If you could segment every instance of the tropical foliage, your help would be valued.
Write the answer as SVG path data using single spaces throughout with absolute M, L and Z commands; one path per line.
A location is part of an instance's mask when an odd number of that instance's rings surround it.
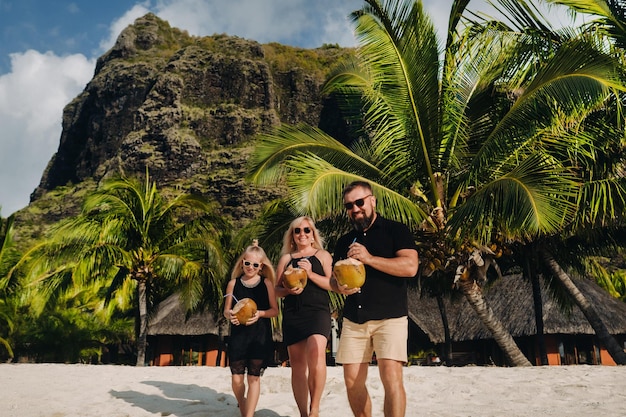
M 30 250 L 18 266 L 36 289 L 35 306 L 38 312 L 46 311 L 51 303 L 57 304 L 62 300 L 75 300 L 84 290 L 89 294 L 97 293 L 99 297 L 86 297 L 87 302 L 100 301 L 101 305 L 82 307 L 100 311 L 109 319 L 132 304 L 135 310 L 137 345 L 137 366 L 144 366 L 149 311 L 172 292 L 179 292 L 186 308 L 190 310 L 204 306 L 208 302 L 218 306 L 221 300 L 223 282 L 228 266 L 223 256 L 221 239 L 229 230 L 213 213 L 212 208 L 203 198 L 188 194 L 181 194 L 168 201 L 159 192 L 147 174 L 144 182 L 124 178 L 107 181 L 99 190 L 88 197 L 80 215 L 62 222 L 52 230 L 49 239 Z
M 363 8 L 352 15 L 360 45 L 356 58 L 333 72 L 324 90 L 341 103 L 348 129 L 356 134 L 350 142 L 342 142 L 311 126 L 285 126 L 261 138 L 252 161 L 250 178 L 262 184 L 284 179 L 290 191 L 289 202 L 300 211 L 321 218 L 341 212 L 340 192 L 345 184 L 355 179 L 371 181 L 382 214 L 410 224 L 421 243 L 421 276 L 455 281 L 514 365 L 529 364 L 483 300 L 479 286 L 498 257 L 516 247 L 590 226 L 589 218 L 602 219 L 611 207 L 608 191 L 621 198 L 625 193 L 610 180 L 604 187 L 584 170 L 597 162 L 605 143 L 596 139 L 609 126 L 617 139 L 623 131 L 606 109 L 615 109 L 622 89 L 621 62 L 594 37 L 551 29 L 526 2 L 499 1 L 502 8 L 516 19 L 517 25 L 508 25 L 500 21 L 475 23 L 463 31 L 460 22 L 468 1 L 453 1 L 445 46 L 441 55 L 433 25 L 418 1 L 388 0 L 366 0 Z
M 10 296 L 14 286 L 6 277 L 10 269 L 17 261 L 15 253 L 12 248 L 12 228 L 14 220 L 14 215 L 5 220 L 0 215 L 0 359 L 5 355 L 10 358 L 13 357 L 13 350 L 8 338 L 3 336 L 9 336 L 12 332 L 14 328 L 14 324 Z
M 626 286 L 622 271 L 606 271 L 596 256 L 611 256 L 625 243 L 624 218 L 626 203 L 624 125 L 622 109 L 626 15 L 622 2 L 599 0 L 545 0 L 594 17 L 578 29 L 554 30 L 532 2 L 507 0 L 493 2 L 506 19 L 484 20 L 465 12 L 470 0 L 453 1 L 446 38 L 441 43 L 419 0 L 365 0 L 363 8 L 351 14 L 361 47 L 348 53 L 330 46 L 314 53 L 298 50 L 298 62 L 317 59 L 309 69 L 326 75 L 325 56 L 345 55 L 346 60 L 331 72 L 324 91 L 339 107 L 343 123 L 341 134 L 332 136 L 316 126 L 284 126 L 260 138 L 252 159 L 250 179 L 260 184 L 286 183 L 290 192 L 286 200 L 269 204 L 265 214 L 235 235 L 204 199 L 184 193 L 168 201 L 151 180 L 114 179 L 86 199 L 81 215 L 58 223 L 48 237 L 20 258 L 11 243 L 13 216 L 0 221 L 0 359 L 6 360 L 18 353 L 32 361 L 90 362 L 113 344 L 137 343 L 137 365 L 144 365 L 148 317 L 154 306 L 173 292 L 179 292 L 187 310 L 219 307 L 230 260 L 257 237 L 272 259 L 277 259 L 283 232 L 295 215 L 309 214 L 326 233 L 328 249 L 347 226 L 340 197 L 343 186 L 354 179 L 372 182 L 380 213 L 410 225 L 420 246 L 420 281 L 438 298 L 453 285 L 459 288 L 492 333 L 513 365 L 529 364 L 483 298 L 481 287 L 504 263 L 521 265 L 527 277 L 552 276 L 568 289 L 618 363 L 624 363 L 624 352 L 613 341 L 591 306 L 577 290 L 571 273 L 594 274 L 605 289 L 623 300 Z M 286 56 L 279 44 L 264 47 L 277 69 Z M 536 300 L 537 329 L 541 333 L 541 299 Z M 335 294 L 332 302 L 338 308 L 343 300 Z

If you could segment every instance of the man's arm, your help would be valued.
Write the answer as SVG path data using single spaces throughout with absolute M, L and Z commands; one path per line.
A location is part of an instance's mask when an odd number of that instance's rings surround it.
M 392 258 L 388 258 L 371 255 L 365 246 L 358 243 L 353 243 L 348 251 L 348 255 L 375 269 L 393 276 L 411 278 L 417 274 L 419 263 L 417 250 L 412 249 L 401 249 L 396 252 L 396 256 Z

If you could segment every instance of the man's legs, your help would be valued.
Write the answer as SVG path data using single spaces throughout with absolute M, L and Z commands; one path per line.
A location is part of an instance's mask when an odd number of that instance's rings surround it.
M 376 353 L 380 377 L 385 391 L 384 408 L 384 417 L 404 417 L 406 409 L 406 394 L 403 381 L 403 365 L 407 360 L 408 318 L 405 316 L 397 318 L 381 320 L 372 332 L 374 349 Z
M 343 364 L 344 377 L 349 403 L 355 417 L 372 417 L 372 406 L 370 397 L 367 390 L 366 382 L 369 364 L 367 363 L 357 363 L 355 364 Z
M 406 410 L 406 394 L 403 381 L 403 363 L 401 362 L 389 359 L 378 359 L 378 365 L 381 381 L 383 384 L 385 394 L 384 403 L 384 417 L 404 417 Z

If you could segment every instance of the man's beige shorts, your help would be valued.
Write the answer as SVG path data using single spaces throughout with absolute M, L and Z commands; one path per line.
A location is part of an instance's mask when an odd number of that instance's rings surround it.
M 372 359 L 372 353 L 376 352 L 376 357 L 382 359 L 390 359 L 406 363 L 407 359 L 408 319 L 405 315 L 399 318 L 369 321 L 363 324 L 358 324 L 344 318 L 336 358 L 336 362 L 343 364 L 356 363 L 369 363 Z

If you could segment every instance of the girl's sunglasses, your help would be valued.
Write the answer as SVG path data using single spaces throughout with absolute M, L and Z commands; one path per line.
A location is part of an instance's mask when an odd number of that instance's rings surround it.
M 309 227 L 305 227 L 302 229 L 300 227 L 296 227 L 295 229 L 294 227 L 294 234 L 300 234 L 303 229 L 304 233 L 306 234 L 310 234 L 311 233 L 311 229 Z
M 258 263 L 253 263 L 249 261 L 245 260 L 243 262 L 244 266 L 248 266 L 247 267 L 252 265 L 255 268 L 257 268 L 261 265 Z

